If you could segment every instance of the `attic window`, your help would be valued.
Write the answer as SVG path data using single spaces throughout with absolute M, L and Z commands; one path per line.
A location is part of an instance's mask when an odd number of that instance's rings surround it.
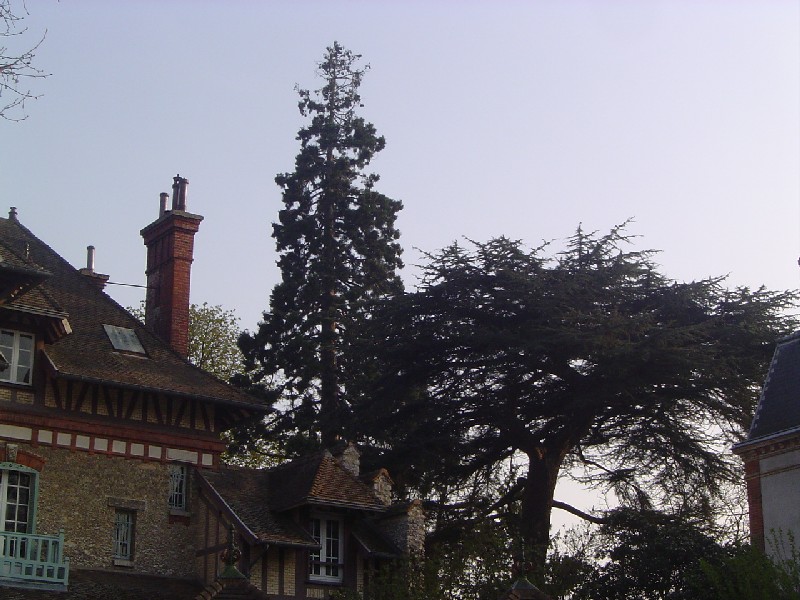
M 145 355 L 146 353 L 134 330 L 127 328 L 104 324 L 103 326 L 115 350 Z

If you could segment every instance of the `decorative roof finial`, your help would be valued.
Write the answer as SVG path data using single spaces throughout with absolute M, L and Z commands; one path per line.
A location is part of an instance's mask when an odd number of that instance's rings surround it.
M 221 553 L 221 558 L 225 566 L 219 577 L 226 579 L 245 579 L 245 577 L 235 566 L 241 557 L 241 552 L 237 547 L 235 543 L 235 530 L 232 523 L 229 528 L 227 546 L 225 550 Z

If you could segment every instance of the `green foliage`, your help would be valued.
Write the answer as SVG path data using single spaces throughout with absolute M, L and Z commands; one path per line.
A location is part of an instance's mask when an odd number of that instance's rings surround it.
M 427 548 L 425 559 L 408 559 L 386 563 L 377 570 L 367 573 L 368 583 L 361 595 L 352 591 L 343 591 L 334 596 L 338 600 L 450 600 L 455 597 L 461 600 L 472 600 L 495 599 L 510 587 L 510 562 L 507 533 L 501 523 L 488 523 L 469 531 L 459 540 Z
M 575 591 L 581 589 L 594 573 L 598 566 L 596 555 L 598 548 L 598 538 L 603 539 L 598 532 L 598 527 L 587 523 L 583 523 L 555 535 L 547 559 L 545 570 L 545 578 L 540 587 L 555 600 L 565 599 L 578 600 L 574 596 Z
M 237 344 L 240 333 L 239 319 L 232 310 L 227 310 L 219 305 L 209 305 L 205 302 L 201 305 L 194 304 L 190 305 L 188 355 L 193 364 L 225 381 L 229 381 L 233 375 L 243 370 L 243 358 Z
M 388 466 L 396 481 L 423 496 L 445 489 L 438 502 L 449 507 L 456 521 L 470 522 L 476 511 L 515 510 L 528 555 L 542 568 L 549 537 L 550 512 L 558 476 L 570 472 L 587 485 L 613 490 L 625 505 L 645 509 L 658 503 L 675 503 L 700 515 L 722 481 L 739 473 L 723 450 L 748 424 L 776 338 L 795 327 L 784 311 L 794 303 L 793 294 L 743 288 L 725 289 L 720 278 L 678 284 L 659 272 L 652 260 L 653 252 L 629 250 L 631 240 L 621 226 L 602 236 L 577 230 L 562 252 L 548 258 L 542 247 L 528 252 L 520 242 L 501 238 L 465 248 L 455 244 L 430 257 L 418 291 L 383 302 L 364 338 L 361 363 L 374 369 L 375 380 L 359 391 L 356 414 L 366 438 L 375 440 L 380 462 Z M 522 472 L 516 482 L 500 488 L 486 485 L 473 503 L 463 497 L 487 473 L 505 469 L 512 460 Z
M 700 562 L 707 581 L 708 599 L 713 600 L 800 600 L 800 555 L 792 537 L 788 541 L 788 556 L 779 551 L 779 557 L 773 560 L 757 549 L 747 545 L 734 548 L 718 565 L 705 559 Z M 778 547 L 785 548 L 781 537 L 775 541 L 780 543 Z
M 237 342 L 241 332 L 238 318 L 233 310 L 227 310 L 219 305 L 210 305 L 205 302 L 201 305 L 191 304 L 189 310 L 189 332 L 188 359 L 193 364 L 224 381 L 228 381 L 243 369 L 243 357 L 238 347 Z M 137 307 L 127 307 L 128 311 L 140 321 L 145 322 L 144 301 Z
M 613 512 L 589 545 L 593 555 L 591 563 L 585 563 L 586 553 L 556 553 L 556 563 L 565 558 L 577 558 L 588 568 L 580 578 L 569 580 L 557 590 L 552 586 L 547 589 L 554 597 L 575 600 L 754 600 L 800 600 L 800 556 L 792 539 L 777 546 L 787 551 L 774 561 L 760 551 L 742 543 L 721 544 L 706 524 L 679 516 L 652 511 L 636 511 L 620 509 Z
M 298 132 L 301 149 L 295 160 L 295 171 L 276 176 L 276 182 L 282 189 L 284 206 L 273 228 L 282 280 L 272 291 L 270 306 L 254 335 L 243 335 L 239 342 L 245 356 L 250 381 L 274 388 L 292 408 L 278 415 L 272 425 L 279 431 L 301 430 L 307 436 L 321 430 L 328 442 L 348 424 L 348 384 L 360 375 L 361 366 L 350 357 L 350 346 L 358 336 L 367 301 L 400 291 L 403 287 L 395 271 L 402 266 L 395 219 L 402 204 L 375 191 L 378 175 L 364 172 L 375 154 L 384 148 L 384 138 L 377 135 L 374 126 L 355 114 L 361 103 L 359 88 L 366 69 L 357 67 L 359 57 L 335 42 L 327 51 L 317 70 L 325 85 L 317 91 L 300 90 L 299 112 L 311 121 Z
M 701 560 L 705 560 L 709 564 L 720 564 L 727 552 L 702 525 L 674 516 L 651 511 L 640 512 L 623 509 L 615 512 L 601 529 L 602 543 L 596 554 L 598 565 L 595 570 L 578 588 L 574 596 L 575 600 L 626 600 L 632 598 L 643 600 L 702 600 L 707 598 L 707 590 Z

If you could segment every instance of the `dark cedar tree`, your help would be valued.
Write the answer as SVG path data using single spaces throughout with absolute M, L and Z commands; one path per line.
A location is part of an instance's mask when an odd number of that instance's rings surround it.
M 350 361 L 348 351 L 364 317 L 368 302 L 403 290 L 396 272 L 402 265 L 395 221 L 402 204 L 374 190 L 379 175 L 364 172 L 375 154 L 384 148 L 385 139 L 377 134 L 374 126 L 355 113 L 362 106 L 358 90 L 367 67 L 357 67 L 360 57 L 335 42 L 327 51 L 317 71 L 325 85 L 314 92 L 299 90 L 299 110 L 310 122 L 299 130 L 300 149 L 293 172 L 278 175 L 275 182 L 283 189 L 279 222 L 272 225 L 282 279 L 271 292 L 270 305 L 256 333 L 240 339 L 251 381 L 270 384 L 284 402 L 272 425 L 283 431 L 297 430 L 314 436 L 320 432 L 323 444 L 330 445 L 347 425 L 349 410 L 347 399 L 348 380 L 357 375 L 359 367 Z
M 362 393 L 363 401 L 355 404 L 359 424 L 384 452 L 382 459 L 397 480 L 443 507 L 437 526 L 463 530 L 481 511 L 488 520 L 509 512 L 515 513 L 522 542 L 541 572 L 549 541 L 551 509 L 570 507 L 553 499 L 560 474 L 573 474 L 589 487 L 614 490 L 624 506 L 646 508 L 655 503 L 700 502 L 695 496 L 714 496 L 721 479 L 739 475 L 729 456 L 729 446 L 747 427 L 776 338 L 792 329 L 796 322 L 784 312 L 794 304 L 794 294 L 742 288 L 726 290 L 718 278 L 680 284 L 659 273 L 650 252 L 625 250 L 628 239 L 619 227 L 603 237 L 577 230 L 564 251 L 551 258 L 505 238 L 475 244 L 472 251 L 456 244 L 431 257 L 418 291 L 388 300 L 372 321 L 374 327 L 365 350 L 374 356 L 363 360 L 378 373 L 376 387 Z M 468 494 L 488 472 L 508 470 L 509 460 L 521 467 L 520 477 L 506 487 L 485 489 L 477 506 Z

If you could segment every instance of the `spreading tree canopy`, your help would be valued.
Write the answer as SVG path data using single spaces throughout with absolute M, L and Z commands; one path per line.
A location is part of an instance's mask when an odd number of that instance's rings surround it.
M 359 366 L 351 361 L 349 350 L 368 301 L 403 290 L 396 270 L 402 267 L 395 218 L 403 204 L 374 190 L 378 175 L 365 171 L 373 157 L 385 146 L 384 138 L 356 112 L 361 105 L 359 88 L 367 67 L 358 67 L 359 56 L 334 42 L 318 65 L 318 74 L 325 84 L 317 91 L 300 90 L 299 110 L 310 121 L 299 130 L 300 149 L 293 172 L 278 175 L 275 182 L 283 189 L 283 208 L 279 213 L 279 222 L 272 225 L 282 278 L 271 293 L 270 306 L 254 335 L 245 335 L 240 339 L 251 381 L 272 384 L 292 409 L 279 414 L 278 430 L 294 428 L 311 433 L 322 432 L 323 443 L 331 443 L 346 424 L 349 412 L 347 398 L 348 383 L 358 372 Z
M 398 481 L 448 505 L 450 519 L 462 528 L 465 520 L 513 512 L 528 555 L 541 569 L 549 539 L 550 518 L 558 476 L 570 473 L 589 485 L 613 490 L 624 505 L 645 508 L 660 500 L 701 506 L 716 490 L 721 477 L 731 474 L 726 444 L 740 434 L 749 422 L 775 339 L 794 326 L 784 311 L 795 301 L 792 294 L 742 288 L 726 290 L 720 277 L 681 284 L 660 273 L 649 251 L 632 251 L 623 226 L 601 236 L 579 229 L 556 256 L 546 256 L 546 246 L 529 252 L 518 242 L 503 238 L 464 247 L 456 244 L 430 257 L 418 290 L 385 302 L 365 339 L 363 364 L 374 365 L 374 385 L 364 389 L 356 405 L 361 425 Z M 511 474 L 501 486 L 490 484 L 501 473 Z

